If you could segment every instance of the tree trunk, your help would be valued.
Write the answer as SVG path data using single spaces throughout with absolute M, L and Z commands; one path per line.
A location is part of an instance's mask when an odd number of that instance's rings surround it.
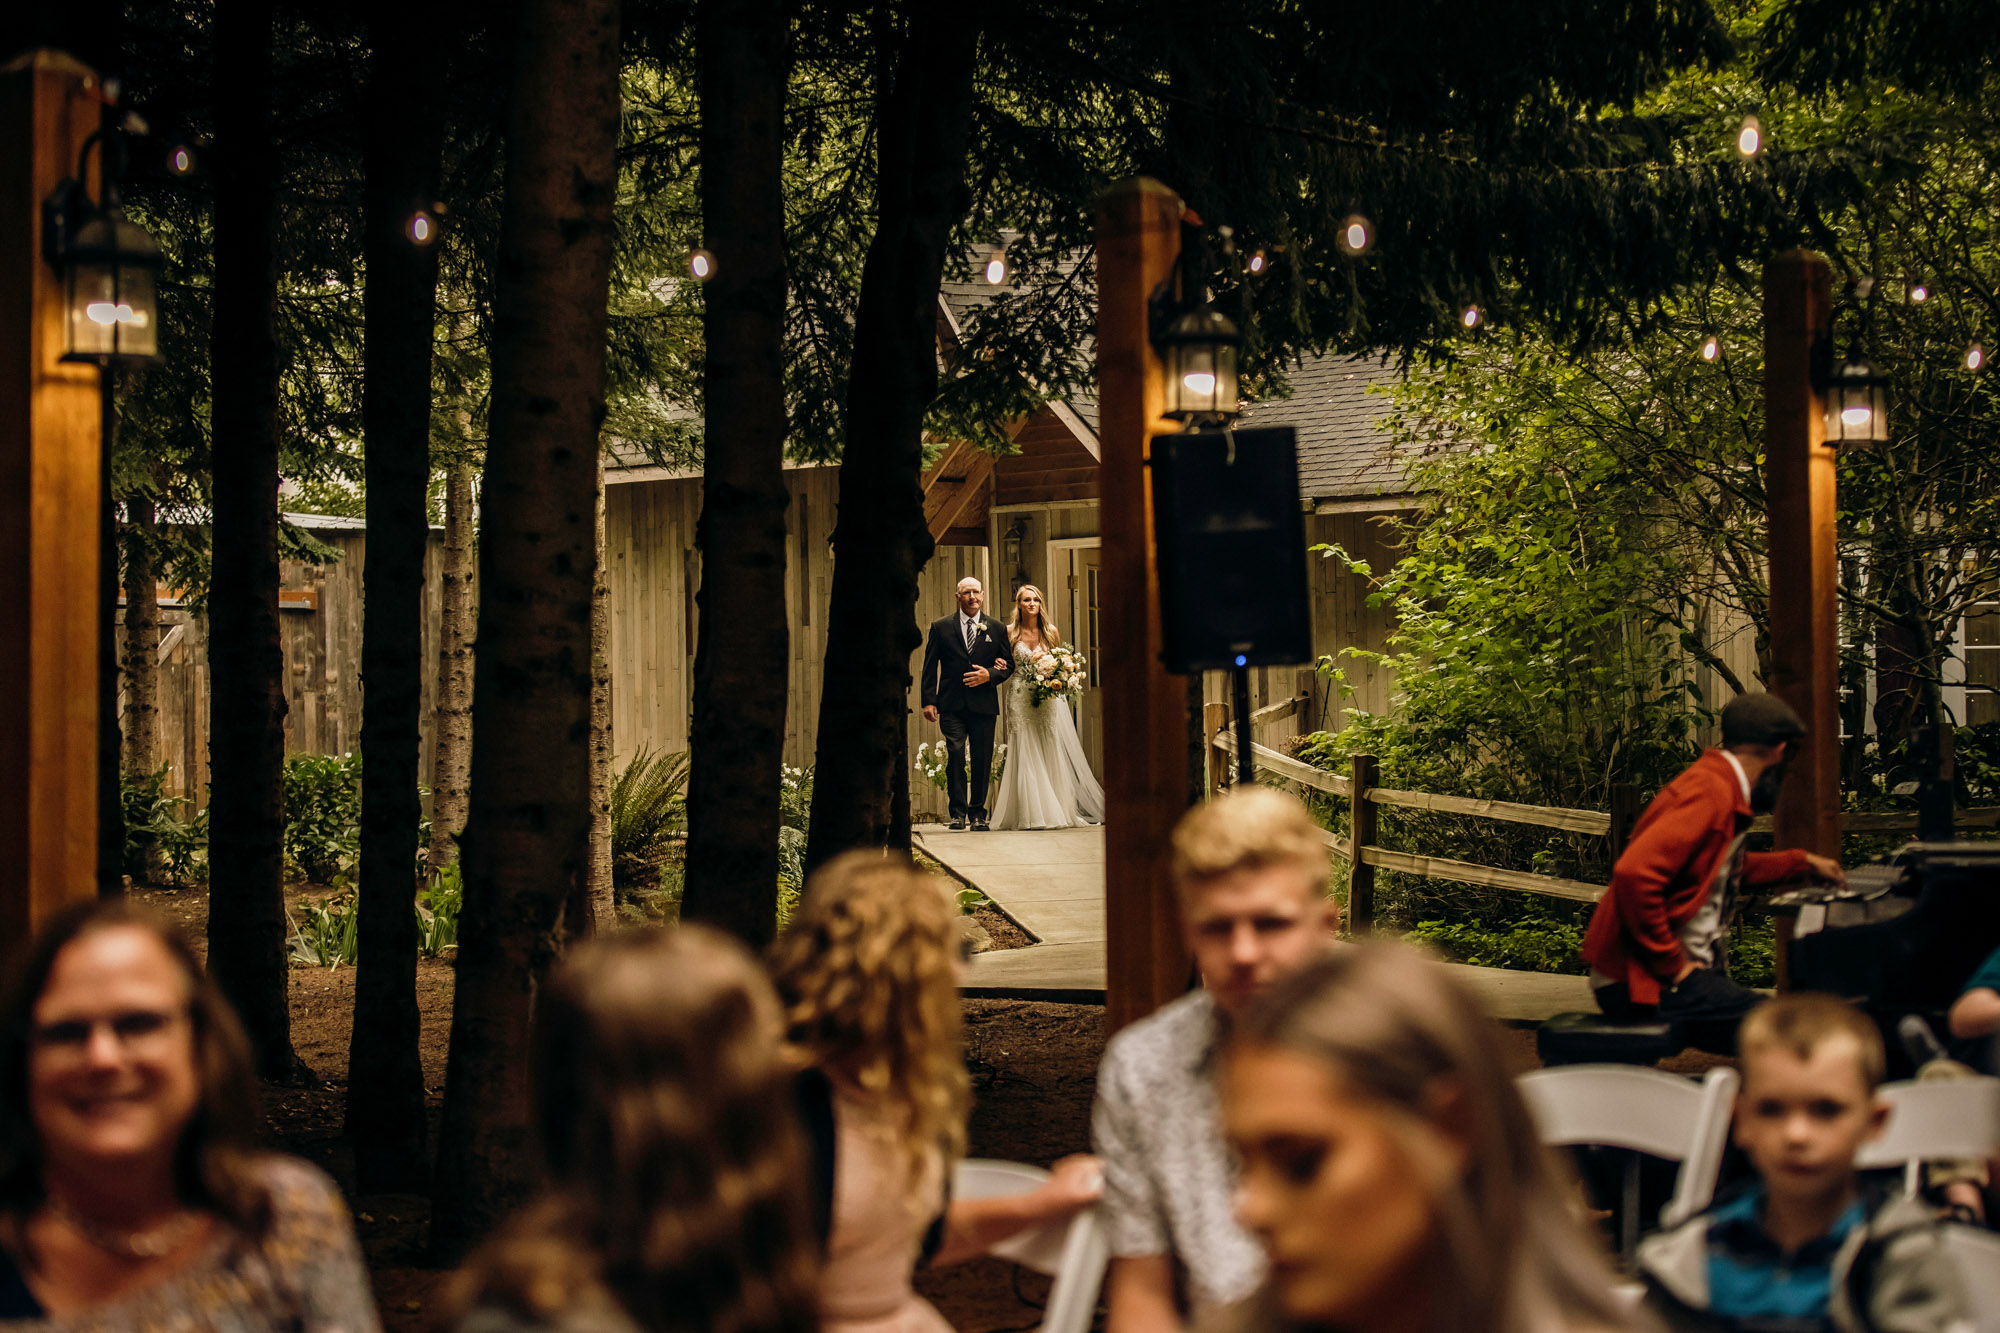
M 761 947 L 775 935 L 781 774 L 789 677 L 785 587 L 787 494 L 782 471 L 785 423 L 782 338 L 786 296 L 782 183 L 786 23 L 782 0 L 704 0 L 699 13 L 703 235 L 717 262 L 704 294 L 705 411 L 703 508 L 696 535 L 702 566 L 692 702 L 684 920 L 704 920 Z
M 259 1073 L 273 1079 L 290 1079 L 298 1067 L 290 1042 L 283 867 L 282 778 L 286 705 L 279 624 L 278 489 L 280 352 L 276 335 L 278 159 L 272 124 L 272 8 L 270 0 L 217 0 L 214 24 L 215 147 L 214 310 L 211 339 L 213 519 L 209 640 L 211 725 L 209 972 L 233 1003 L 252 1039 Z
M 426 1095 L 419 1051 L 420 1021 L 415 989 L 419 937 L 414 912 L 420 799 L 424 568 L 429 533 L 427 504 L 437 261 L 432 232 L 413 240 L 412 221 L 419 211 L 433 218 L 441 168 L 443 106 L 436 66 L 442 33 L 437 0 L 410 0 L 392 8 L 385 1 L 369 15 L 372 52 L 363 112 L 364 370 L 362 392 L 366 533 L 362 642 L 361 801 L 356 979 L 349 1057 L 346 1131 L 353 1146 L 360 1193 L 420 1191 L 426 1178 Z
M 585 902 L 590 928 L 608 931 L 616 926 L 615 888 L 613 874 L 611 801 L 615 740 L 612 727 L 612 679 L 610 645 L 609 591 L 606 557 L 604 466 L 600 455 L 597 471 L 596 533 L 597 571 L 592 593 L 591 660 L 590 844 Z
M 465 827 L 471 755 L 474 615 L 474 535 L 471 462 L 455 457 L 445 468 L 445 529 L 440 581 L 442 606 L 434 730 L 431 838 L 427 862 L 434 871 L 454 863 L 458 857 L 458 837 Z
M 585 871 L 589 825 L 590 608 L 595 571 L 593 499 L 604 399 L 604 368 L 619 108 L 618 0 L 523 0 L 517 18 L 494 314 L 491 427 L 484 482 L 470 814 L 462 851 L 464 894 L 447 1085 L 434 1194 L 432 1246 L 439 1259 L 456 1262 L 524 1197 L 533 1179 L 533 1152 L 529 1125 L 528 1036 L 535 995 L 561 944 L 564 904 Z
M 149 779 L 160 767 L 159 649 L 160 629 L 156 560 L 157 512 L 151 495 L 136 494 L 125 500 L 127 515 L 124 570 L 126 601 L 123 626 L 125 703 L 121 732 L 121 767 L 126 779 L 135 783 Z M 147 842 L 141 863 L 131 869 L 142 882 L 155 885 L 165 878 L 164 857 L 156 842 Z
M 840 491 L 808 859 L 813 867 L 850 848 L 885 846 L 892 840 L 894 795 L 906 742 L 910 655 L 922 640 L 914 618 L 919 573 L 933 551 L 921 492 L 922 418 L 936 391 L 936 304 L 948 236 L 966 206 L 964 176 L 979 10 L 974 5 L 914 6 L 895 63 L 894 84 L 879 113 L 878 227 L 866 260 L 857 312 Z

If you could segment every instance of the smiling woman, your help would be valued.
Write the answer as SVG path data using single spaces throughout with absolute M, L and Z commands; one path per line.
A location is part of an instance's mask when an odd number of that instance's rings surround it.
M 0 1008 L 0 1319 L 22 1328 L 144 1330 L 193 1327 L 235 1333 L 282 1329 L 362 1333 L 379 1327 L 352 1227 L 333 1185 L 309 1165 L 255 1149 L 255 1093 L 247 1042 L 235 1018 L 186 944 L 169 926 L 142 911 L 116 904 L 84 904 L 51 920 L 35 941 Z

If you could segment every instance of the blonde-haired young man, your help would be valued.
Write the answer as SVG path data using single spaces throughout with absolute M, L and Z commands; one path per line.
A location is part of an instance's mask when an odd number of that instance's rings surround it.
M 1103 1202 L 1113 1257 L 1107 1279 L 1108 1333 L 1170 1333 L 1192 1313 L 1204 1312 L 1251 1294 L 1264 1275 L 1262 1252 L 1232 1218 L 1233 1167 L 1222 1137 L 1214 1078 L 1214 1057 L 1233 1020 L 1277 981 L 1303 966 L 1332 942 L 1340 926 L 1337 905 L 1328 895 L 1330 868 L 1327 848 L 1318 828 L 1298 799 L 1273 789 L 1247 786 L 1195 808 L 1179 821 L 1172 836 L 1171 875 L 1186 941 L 1204 984 L 1112 1038 L 1101 1065 L 1093 1121 L 1094 1145 L 1104 1164 Z
M 1937 1218 L 1919 1201 L 1898 1198 L 1876 1211 L 1864 1197 L 1855 1162 L 1862 1145 L 1880 1133 L 1889 1111 L 1877 1095 L 1886 1060 L 1876 1025 L 1843 999 L 1798 993 L 1766 1002 L 1746 1015 L 1738 1034 L 1742 1079 L 1732 1132 L 1759 1179 L 1705 1213 L 1642 1243 L 1637 1257 L 1653 1306 L 1671 1329 L 1743 1327 L 1839 1331 L 1954 1327 L 1952 1259 L 1936 1241 Z

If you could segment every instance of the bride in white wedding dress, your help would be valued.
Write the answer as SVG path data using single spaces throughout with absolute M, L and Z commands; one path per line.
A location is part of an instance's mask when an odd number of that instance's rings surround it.
M 1006 759 L 992 813 L 992 829 L 1058 828 L 1103 822 L 1104 791 L 1090 769 L 1068 702 L 1056 697 L 1037 705 L 1033 702 L 1026 670 L 1016 669 L 1006 685 Z M 1040 649 L 1060 644 L 1059 634 L 1045 615 L 1042 594 L 1034 585 L 1024 585 L 1017 593 L 1008 633 L 1018 665 Z

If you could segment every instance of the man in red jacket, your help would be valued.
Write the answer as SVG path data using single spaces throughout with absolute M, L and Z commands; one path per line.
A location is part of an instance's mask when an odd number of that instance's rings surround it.
M 1763 997 L 1733 981 L 1723 969 L 1725 938 L 1740 890 L 1809 877 L 1840 883 L 1845 877 L 1837 862 L 1799 849 L 1747 853 L 1743 844 L 1754 814 L 1771 810 L 1787 763 L 1806 733 L 1798 714 L 1773 694 L 1749 694 L 1734 699 L 1722 712 L 1722 748 L 1709 751 L 1659 793 L 1641 816 L 1589 924 L 1582 951 L 1599 1007 L 1612 1020 L 1677 1022 L 1692 1045 L 1732 1055 L 1735 1025 Z

